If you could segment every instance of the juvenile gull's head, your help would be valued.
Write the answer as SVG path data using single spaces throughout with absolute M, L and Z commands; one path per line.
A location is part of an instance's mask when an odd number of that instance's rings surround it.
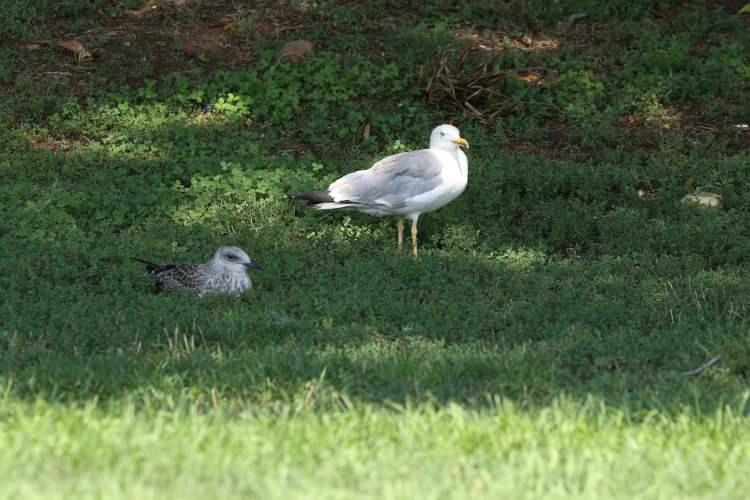
M 238 247 L 225 246 L 218 248 L 211 261 L 212 266 L 216 268 L 234 273 L 244 273 L 247 268 L 262 269 L 262 265 L 258 262 L 251 259 L 245 251 Z

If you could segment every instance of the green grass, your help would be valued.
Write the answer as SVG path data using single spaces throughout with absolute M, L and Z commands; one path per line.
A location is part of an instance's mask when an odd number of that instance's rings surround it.
M 749 404 L 750 216 L 748 134 L 734 126 L 747 121 L 750 35 L 740 18 L 695 3 L 667 2 L 469 2 L 459 8 L 448 2 L 371 2 L 263 3 L 237 11 L 233 3 L 169 7 L 135 22 L 123 12 L 138 2 L 77 1 L 55 11 L 45 2 L 14 4 L 0 27 L 14 42 L 0 46 L 0 390 L 0 475 L 0 497 L 192 497 L 617 498 L 742 498 L 747 488 Z M 471 143 L 469 187 L 458 200 L 420 220 L 420 259 L 395 252 L 395 222 L 356 215 L 314 213 L 285 199 L 284 192 L 318 187 L 390 153 L 424 146 L 432 126 L 452 119 Z M 135 256 L 160 261 L 203 261 L 222 244 L 237 244 L 264 263 L 265 271 L 253 273 L 255 292 L 239 298 L 156 295 Z M 250 63 L 184 55 L 172 34 L 231 12 L 240 26 L 226 37 L 254 54 Z M 427 76 L 443 55 L 459 90 L 480 63 L 498 75 L 489 98 L 473 105 L 502 110 L 490 123 L 440 93 L 426 95 Z M 17 48 L 16 41 L 74 35 L 88 47 L 104 49 L 94 62 L 78 65 L 62 50 Z M 300 65 L 277 60 L 283 40 L 309 38 L 316 47 Z M 723 194 L 724 208 L 708 210 L 682 205 L 680 199 L 698 187 Z M 525 32 L 557 41 L 557 49 L 526 47 L 517 40 Z M 254 28 L 259 21 L 292 28 L 277 38 Z M 684 374 L 720 353 L 723 359 L 696 377 Z M 459 52 L 474 39 L 497 50 L 471 50 L 462 62 Z M 557 23 L 582 10 L 590 15 L 566 30 Z M 531 68 L 542 80 L 538 86 L 517 79 Z
M 116 408 L 60 407 L 41 402 L 18 408 L 0 427 L 3 444 L 0 462 L 13 479 L 0 487 L 5 497 L 38 497 L 115 498 L 122 497 L 163 498 L 165 492 L 179 498 L 302 498 L 438 498 L 463 496 L 531 498 L 669 497 L 710 498 L 742 498 L 750 483 L 740 471 L 748 467 L 748 431 L 745 419 L 724 411 L 706 419 L 691 415 L 669 420 L 653 412 L 644 422 L 634 423 L 619 411 L 607 411 L 595 403 L 583 406 L 563 402 L 539 412 L 528 412 L 515 405 L 495 403 L 479 413 L 454 405 L 376 409 L 370 406 L 321 414 L 290 409 L 277 414 L 259 414 L 222 408 L 206 413 L 185 407 L 151 414 L 128 403 Z

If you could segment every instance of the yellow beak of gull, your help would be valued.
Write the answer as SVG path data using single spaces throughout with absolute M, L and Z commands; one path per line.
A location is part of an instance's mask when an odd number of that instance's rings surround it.
M 469 147 L 469 143 L 463 138 L 460 137 L 452 141 L 460 147 L 462 147 L 468 149 Z

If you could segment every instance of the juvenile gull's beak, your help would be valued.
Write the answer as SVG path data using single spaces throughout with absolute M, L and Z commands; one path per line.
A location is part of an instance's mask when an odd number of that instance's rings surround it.
M 460 147 L 466 148 L 467 149 L 469 148 L 469 144 L 464 138 L 460 137 L 452 141 Z
M 259 262 L 254 260 L 250 260 L 250 262 L 244 263 L 245 267 L 260 270 L 264 269 L 263 268 L 262 264 Z

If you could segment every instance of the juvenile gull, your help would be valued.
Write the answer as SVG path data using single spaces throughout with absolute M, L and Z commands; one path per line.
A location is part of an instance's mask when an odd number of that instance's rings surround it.
M 138 258 L 136 260 L 145 264 L 148 273 L 155 276 L 158 290 L 163 291 L 190 290 L 198 292 L 199 296 L 210 293 L 238 295 L 252 288 L 252 283 L 246 272 L 246 268 L 262 269 L 261 263 L 251 259 L 243 249 L 236 247 L 221 246 L 208 262 L 200 264 L 157 264 Z
M 290 198 L 308 201 L 314 208 L 322 210 L 349 209 L 376 216 L 398 215 L 398 248 L 401 248 L 403 240 L 404 217 L 411 219 L 412 253 L 417 257 L 417 223 L 420 215 L 440 208 L 454 199 L 464 191 L 468 178 L 468 160 L 461 147 L 468 148 L 468 142 L 460 136 L 459 130 L 451 125 L 440 125 L 433 130 L 430 137 L 429 148 L 388 156 L 374 164 L 370 169 L 353 172 L 335 181 L 324 191 L 303 192 L 290 194 Z

